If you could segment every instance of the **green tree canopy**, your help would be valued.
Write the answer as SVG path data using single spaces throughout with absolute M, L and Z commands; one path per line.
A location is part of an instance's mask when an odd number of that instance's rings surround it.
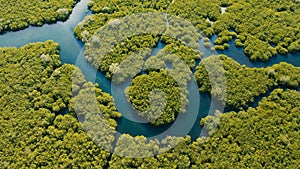
M 1 12 L 0 15 L 0 33 L 3 33 L 5 31 L 14 31 L 26 28 L 30 25 L 41 26 L 46 23 L 52 23 L 58 21 L 66 20 L 71 12 L 77 1 L 78 0 L 63 0 L 65 1 L 59 0 L 48 1 L 32 0 L 28 1 L 18 0 L 13 1 L 15 2 L 5 0 L 1 0 L 0 3 Z

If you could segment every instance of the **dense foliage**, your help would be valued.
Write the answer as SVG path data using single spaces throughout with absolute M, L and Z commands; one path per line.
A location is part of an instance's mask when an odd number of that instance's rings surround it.
M 299 51 L 300 47 L 299 34 L 300 27 L 299 22 L 300 2 L 295 0 L 290 0 L 286 1 L 280 0 L 275 1 L 263 0 L 242 0 L 240 1 L 231 1 L 230 4 L 225 13 L 220 16 L 217 21 L 213 24 L 213 28 L 218 35 L 223 39 L 227 37 L 222 33 L 225 31 L 232 30 L 238 34 L 236 41 L 235 39 L 236 46 L 245 46 L 245 54 L 249 56 L 251 60 L 255 61 L 258 60 L 266 61 L 277 53 L 282 54 Z M 272 48 L 271 44 L 277 46 Z M 225 40 L 223 43 L 227 43 Z
M 83 40 L 93 35 L 96 31 L 107 23 L 111 20 L 115 19 L 136 13 L 151 12 L 164 12 L 167 8 L 171 2 L 171 0 L 160 0 L 156 1 L 146 0 L 128 0 L 130 1 L 114 0 L 109 1 L 103 0 L 93 0 L 89 2 L 89 7 L 94 14 L 87 16 L 84 21 L 79 24 L 75 29 L 75 34 L 79 39 Z
M 112 20 L 105 26 L 100 29 L 92 36 L 88 40 L 85 45 L 86 45 L 85 55 L 88 62 L 92 63 L 94 67 L 105 73 L 108 78 L 111 78 L 116 69 L 115 67 L 122 66 L 123 62 L 126 58 L 130 56 L 134 59 L 144 61 L 151 53 L 151 49 L 155 47 L 159 39 L 158 35 L 162 33 L 165 29 L 165 22 L 163 17 L 158 15 L 141 15 L 137 14 L 137 15 L 130 17 L 126 17 L 119 19 Z M 155 17 L 152 20 L 144 24 L 139 24 L 145 22 L 143 21 L 150 17 Z M 137 63 L 134 62 L 129 66 L 133 68 L 141 66 Z M 135 72 L 133 69 L 129 71 L 123 73 Z M 146 52 L 138 53 L 141 51 L 145 51 Z M 122 67 L 129 67 L 128 65 Z M 157 28 L 154 31 L 153 28 Z
M 126 90 L 126 94 L 129 100 L 137 111 L 137 114 L 145 119 L 152 124 L 157 126 L 160 125 L 167 124 L 174 121 L 176 116 L 180 113 L 186 113 L 186 109 L 189 102 L 188 99 L 188 85 L 191 80 L 192 73 L 190 69 L 190 64 L 186 63 L 194 63 L 194 60 L 200 55 L 189 48 L 185 46 L 181 46 L 177 47 L 176 44 L 169 44 L 156 55 L 149 58 L 144 64 L 144 74 L 135 76 L 130 85 Z M 119 70 L 122 72 L 123 68 Z M 116 76 L 118 76 L 117 72 Z
M 74 95 L 74 100 L 79 99 L 84 99 L 76 93 L 83 93 L 89 88 L 93 89 L 96 86 L 87 83 L 79 69 L 71 65 L 65 65 L 61 66 L 59 58 L 59 48 L 57 44 L 51 41 L 41 43 L 30 44 L 20 48 L 4 48 L 0 49 L 1 64 L 0 77 L 0 138 L 0 168 L 72 168 L 104 167 L 110 154 L 102 149 L 90 139 L 89 135 L 84 132 L 73 111 L 65 115 L 61 115 L 61 112 L 75 106 L 69 106 L 72 95 Z M 97 104 L 105 113 L 110 115 L 105 117 L 109 120 L 112 128 L 116 128 L 116 123 L 111 117 L 120 117 L 112 101 L 112 97 L 98 90 L 95 94 L 101 96 Z M 85 114 L 89 111 L 85 109 L 78 114 Z M 111 138 L 107 142 L 112 142 L 115 138 Z
M 3 33 L 5 31 L 10 31 L 10 30 L 14 31 L 26 28 L 30 25 L 39 26 L 43 25 L 45 23 L 52 23 L 58 21 L 66 20 L 71 12 L 75 4 L 79 0 L 56 0 L 50 1 L 32 0 L 28 1 L 18 0 L 14 1 L 0 0 L 0 7 L 1 11 L 0 16 L 0 33 Z
M 299 163 L 299 119 L 300 97 L 299 92 L 293 91 L 274 90 L 268 98 L 264 98 L 256 109 L 252 108 L 238 113 L 229 113 L 215 117 L 208 117 L 202 120 L 208 130 L 214 130 L 208 139 L 199 138 L 197 142 L 191 142 L 190 137 L 183 138 L 179 137 L 168 137 L 160 141 L 156 140 L 148 140 L 142 136 L 133 137 L 123 133 L 117 140 L 114 139 L 116 123 L 113 119 L 120 117 L 113 103 L 112 97 L 100 90 L 97 86 L 86 82 L 79 69 L 70 65 L 60 65 L 58 54 L 58 45 L 50 40 L 44 43 L 29 44 L 21 48 L 4 48 L 0 50 L 1 62 L 1 95 L 0 102 L 1 138 L 0 165 L 4 168 L 40 168 L 44 167 L 63 168 L 102 168 L 110 163 L 108 168 L 216 168 L 234 166 L 241 168 L 253 167 L 260 168 L 264 167 L 293 168 Z M 299 72 L 289 74 L 289 78 L 283 76 L 284 72 L 294 72 L 295 68 L 287 64 L 273 66 L 269 71 L 268 75 L 278 80 L 277 83 L 296 85 L 296 81 L 284 81 L 288 79 L 297 79 Z M 70 109 L 70 114 L 63 115 L 59 113 L 66 108 Z M 114 148 L 115 155 L 101 149 L 110 150 Z M 98 108 L 103 114 L 101 115 L 94 111 Z M 176 72 L 168 72 L 174 77 Z M 160 73 L 153 72 L 146 76 Z M 112 147 L 115 140 L 117 147 Z M 185 70 L 181 67 L 177 70 Z M 229 59 L 223 56 L 224 60 Z M 231 63 L 233 68 L 235 63 Z
M 236 166 L 236 168 L 295 168 L 299 160 L 299 110 L 300 97 L 299 92 L 293 90 L 283 91 L 281 88 L 273 91 L 269 97 L 262 100 L 256 109 L 250 107 L 247 111 L 243 111 L 236 113 L 229 113 L 222 116 L 219 126 L 211 138 L 208 139 L 207 142 L 194 144 L 192 150 L 200 153 L 202 157 L 195 161 L 202 168 L 206 167 L 217 168 L 228 168 L 231 166 Z M 207 151 L 203 153 L 203 147 Z M 212 152 L 219 152 L 216 154 Z
M 221 14 L 221 6 L 225 6 L 227 5 L 226 1 L 214 0 L 191 0 L 187 1 L 183 0 L 176 0 L 171 4 L 169 10 L 168 8 L 168 13 L 171 15 L 179 16 L 179 17 L 187 20 L 200 29 L 201 29 L 206 36 L 210 37 L 214 34 L 214 30 L 211 27 L 211 23 L 206 19 L 208 19 L 212 21 L 218 20 L 216 19 L 219 18 Z
M 127 74 L 131 75 L 124 75 L 123 74 L 124 78 L 133 76 L 140 72 L 143 65 L 143 61 L 147 59 L 151 54 L 151 49 L 155 47 L 158 41 L 158 37 L 154 35 L 146 35 L 142 36 L 136 36 L 128 38 L 120 43 L 118 43 L 112 52 L 110 52 L 101 59 L 101 57 L 93 57 L 96 50 L 101 50 L 101 48 L 87 51 L 85 52 L 91 59 L 93 58 L 95 67 L 97 65 L 100 71 L 104 72 L 108 78 L 112 78 L 113 75 L 117 73 L 116 69 L 119 69 L 123 72 L 118 72 L 119 76 L 120 73 Z M 130 70 L 125 70 L 126 68 L 130 68 Z M 90 51 L 93 52 L 94 53 L 90 53 Z M 117 68 L 114 68 L 114 64 L 115 66 Z M 138 69 L 135 71 L 133 70 Z
M 140 73 L 143 69 L 149 71 L 154 70 L 158 70 L 161 68 L 165 68 L 166 63 L 162 63 L 159 68 L 157 67 L 163 60 L 171 62 L 175 60 L 172 58 L 168 58 L 169 54 L 174 54 L 178 57 L 177 61 L 182 60 L 181 64 L 185 63 L 188 68 L 193 69 L 197 59 L 198 61 L 201 57 L 202 53 L 194 50 L 187 46 L 182 44 L 179 40 L 175 40 L 166 36 L 161 36 L 161 41 L 166 45 L 163 50 L 163 52 L 158 53 L 158 57 L 151 57 L 153 48 L 157 45 L 158 37 L 154 35 L 145 35 L 141 36 L 136 36 L 129 38 L 117 44 L 112 51 L 105 55 L 101 60 L 101 55 L 97 55 L 103 50 L 92 47 L 84 53 L 88 55 L 87 60 L 90 61 L 99 66 L 99 70 L 105 73 L 106 77 L 111 78 L 113 82 L 118 83 L 122 83 L 126 80 L 135 76 Z M 168 56 L 162 56 L 167 54 Z
M 204 118 L 201 123 L 209 132 L 210 137 L 192 142 L 190 137 L 168 137 L 162 140 L 149 140 L 143 136 L 133 137 L 127 134 L 116 135 L 117 123 L 115 119 L 121 117 L 114 104 L 114 100 L 109 94 L 105 93 L 96 85 L 86 82 L 79 69 L 71 65 L 61 65 L 59 58 L 59 46 L 52 41 L 30 44 L 20 48 L 0 48 L 0 168 L 148 168 L 285 168 L 298 168 L 300 161 L 300 110 L 300 92 L 293 90 L 276 89 L 255 108 L 223 114 L 217 111 L 215 115 Z M 137 12 L 155 11 L 164 12 L 181 17 L 191 22 L 210 36 L 215 32 L 219 35 L 215 42 L 215 49 L 222 50 L 228 48 L 228 42 L 236 37 L 236 46 L 245 46 L 245 53 L 253 60 L 266 60 L 277 53 L 295 52 L 300 50 L 299 31 L 299 16 L 299 1 L 238 0 L 193 0 L 189 1 L 177 0 L 139 1 L 133 0 L 128 1 L 116 0 L 109 1 L 95 0 L 90 2 L 89 6 L 95 14 L 89 15 L 75 30 L 75 34 L 87 45 L 97 46 L 102 45 L 100 37 L 93 36 L 103 25 L 108 25 L 107 29 L 113 29 L 119 26 L 119 18 Z M 86 59 L 109 77 L 118 82 L 124 82 L 127 78 L 134 77 L 132 84 L 125 90 L 129 100 L 138 111 L 138 114 L 155 125 L 170 123 L 178 113 L 184 112 L 188 101 L 187 97 L 188 93 L 187 86 L 191 79 L 191 69 L 202 54 L 194 50 L 198 47 L 194 42 L 200 39 L 199 35 L 189 34 L 189 25 L 181 23 L 176 28 L 176 19 L 169 16 L 169 26 L 174 28 L 166 30 L 164 18 L 159 17 L 131 32 L 140 34 L 129 36 L 125 26 L 119 30 L 127 36 L 123 39 L 111 39 L 114 49 L 104 47 L 95 52 L 93 47 L 87 50 Z M 277 64 L 267 68 L 248 68 L 223 55 L 203 59 L 194 74 L 201 92 L 211 92 L 211 95 L 226 101 L 226 105 L 237 108 L 245 107 L 258 96 L 280 86 L 291 88 L 299 87 L 300 79 L 300 69 L 286 63 Z M 30 25 L 40 25 L 66 19 L 74 3 L 69 0 L 64 2 L 50 1 L 14 2 L 18 5 L 12 6 L 9 1 L 0 2 L 3 11 L 0 15 L 0 31 L 21 29 Z M 155 56 L 151 57 L 151 50 L 161 39 L 167 46 Z M 159 26 L 152 34 L 143 34 L 142 31 L 151 29 L 157 22 Z M 143 23 L 143 19 L 137 16 L 127 24 Z M 226 13 L 221 15 L 220 6 L 229 6 Z M 215 22 L 213 28 L 206 18 Z M 223 65 L 216 64 L 219 58 Z M 109 39 L 115 35 L 107 33 Z M 206 48 L 210 46 L 206 38 Z M 176 34 L 177 30 L 184 33 Z M 138 74 L 144 69 L 143 74 Z
M 95 33 L 95 31 L 105 25 L 109 20 L 140 12 L 151 12 L 155 11 L 168 13 L 171 16 L 177 16 L 190 22 L 195 26 L 202 30 L 205 35 L 209 37 L 216 33 L 219 37 L 215 41 L 215 49 L 220 50 L 228 49 L 229 45 L 228 42 L 234 38 L 236 46 L 245 47 L 245 54 L 249 56 L 252 61 L 258 61 L 256 60 L 266 61 L 277 53 L 282 54 L 286 54 L 289 52 L 295 52 L 300 51 L 299 30 L 299 19 L 298 15 L 300 8 L 300 2 L 292 0 L 284 1 L 252 0 L 235 1 L 231 0 L 192 0 L 186 1 L 180 0 L 172 1 L 128 1 L 124 2 L 114 1 L 105 1 L 95 0 L 90 3 L 91 10 L 96 13 L 87 17 L 75 30 L 75 34 L 83 41 Z M 226 12 L 222 14 L 221 7 L 227 7 Z M 229 30 L 234 31 L 229 33 Z
M 142 0 L 130 0 L 125 2 L 121 0 L 113 0 L 109 1 L 103 0 L 94 0 L 90 1 L 89 6 L 92 11 L 96 13 L 101 13 L 99 12 L 106 13 L 122 13 L 127 14 L 135 12 L 140 12 L 157 10 L 158 11 L 162 11 L 166 10 L 171 1 L 169 0 L 160 0 L 156 1 Z
M 272 92 L 270 96 L 262 100 L 257 108 L 251 108 L 246 111 L 242 111 L 238 113 L 232 112 L 221 115 L 220 124 L 213 124 L 218 120 L 214 117 L 208 117 L 202 121 L 203 124 L 208 122 L 209 126 L 218 126 L 209 138 L 200 138 L 192 143 L 189 137 L 178 139 L 175 147 L 168 151 L 153 157 L 139 158 L 131 158 L 138 154 L 131 153 L 146 152 L 139 154 L 142 156 L 146 154 L 151 155 L 158 151 L 163 151 L 164 146 L 158 148 L 159 142 L 147 142 L 144 137 L 137 137 L 133 138 L 127 135 L 123 135 L 117 144 L 116 151 L 122 156 L 113 155 L 108 168 L 137 168 L 141 169 L 148 168 L 190 168 L 195 169 L 218 168 L 297 168 L 300 161 L 299 151 L 300 147 L 299 127 L 300 121 L 299 111 L 300 107 L 300 96 L 299 92 L 291 90 L 284 91 L 281 89 L 277 89 Z M 175 138 L 170 138 L 165 142 L 172 143 Z M 129 147 L 125 145 L 134 145 Z M 136 151 L 137 149 L 144 151 Z
M 124 2 L 120 0 L 107 1 L 99 0 L 94 0 L 89 3 L 90 8 L 95 14 L 88 16 L 75 30 L 75 34 L 82 40 L 82 32 L 88 33 L 92 35 L 93 33 L 111 19 L 122 17 L 135 13 L 150 12 L 154 12 L 167 13 L 171 16 L 177 16 L 186 20 L 190 22 L 195 26 L 199 28 L 208 36 L 212 36 L 214 32 L 209 21 L 207 19 L 214 21 L 221 15 L 221 6 L 226 6 L 230 4 L 225 0 L 191 0 L 187 1 L 179 0 L 174 1 L 168 0 L 148 1 L 150 0 L 142 1 L 143 0 L 134 1 L 132 0 Z
M 273 89 L 274 87 L 283 86 L 294 88 L 298 87 L 300 83 L 300 68 L 291 65 L 283 62 L 272 66 L 267 68 L 248 68 L 244 65 L 240 65 L 232 59 L 224 55 L 220 55 L 219 57 L 215 56 L 210 57 L 203 60 L 197 68 L 195 74 L 195 78 L 199 86 L 201 92 L 211 92 L 211 95 L 217 97 L 221 100 L 226 100 L 226 105 L 230 107 L 238 108 L 242 108 L 246 106 L 250 103 L 254 101 L 255 97 L 259 96 L 265 93 L 270 89 Z M 226 80 L 225 86 L 219 86 L 214 83 L 220 84 L 224 80 Z M 220 59 L 222 63 L 221 65 L 216 64 L 217 59 Z M 226 95 L 221 93 L 226 89 Z M 210 70 L 206 71 L 208 67 Z M 210 80 L 214 78 L 217 80 Z M 214 87 L 211 86 L 213 82 Z M 225 79 L 224 78 L 223 75 L 225 75 Z
M 149 75 L 142 75 L 137 77 L 132 81 L 131 85 L 128 89 L 128 94 L 132 103 L 134 108 L 138 109 L 138 114 L 146 119 L 155 125 L 160 125 L 169 123 L 175 120 L 175 115 L 179 113 L 181 105 L 180 90 L 178 85 L 175 80 L 164 71 L 163 70 L 159 72 L 150 72 Z
M 201 54 L 199 50 L 199 46 L 198 42 L 201 37 L 198 30 L 193 27 L 190 23 L 175 17 L 170 17 L 169 22 L 169 26 L 166 26 L 165 20 L 165 16 L 155 13 L 149 13 L 147 14 L 137 14 L 127 17 L 112 20 L 100 29 L 86 41 L 85 55 L 88 62 L 92 63 L 93 66 L 103 72 L 109 79 L 115 74 L 117 73 L 121 82 L 123 78 L 132 77 L 141 71 L 144 60 L 147 60 L 151 54 L 151 50 L 156 47 L 156 46 L 160 38 L 163 43 L 168 44 L 166 47 L 168 51 L 175 53 L 179 53 L 180 58 L 184 60 L 192 70 L 195 64 L 195 60 L 200 59 Z

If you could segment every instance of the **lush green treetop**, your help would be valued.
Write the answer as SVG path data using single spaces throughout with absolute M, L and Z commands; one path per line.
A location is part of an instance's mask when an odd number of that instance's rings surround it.
M 199 138 L 196 142 L 191 142 L 190 138 L 186 137 L 174 147 L 163 153 L 153 157 L 139 158 L 130 158 L 133 156 L 121 157 L 114 154 L 110 162 L 109 168 L 137 168 L 141 169 L 148 168 L 190 168 L 195 169 L 220 168 L 297 168 L 300 160 L 299 153 L 300 138 L 299 137 L 299 124 L 300 93 L 293 90 L 288 90 L 276 89 L 271 93 L 269 97 L 263 99 L 257 108 L 249 108 L 247 111 L 233 112 L 217 115 L 217 117 L 206 117 L 202 122 L 208 130 L 214 129 L 209 138 Z M 133 138 L 125 134 L 118 142 L 118 151 L 123 154 L 129 153 L 141 149 L 146 150 L 150 154 L 156 151 L 158 143 L 154 142 L 147 142 L 144 137 L 139 137 Z M 140 143 L 132 148 L 125 145 L 134 145 Z M 146 149 L 149 145 L 153 149 Z M 218 118 L 219 122 L 214 125 Z
M 10 31 L 10 30 L 14 31 L 18 30 L 23 29 L 29 26 L 29 25 L 40 26 L 46 23 L 51 23 L 55 22 L 59 20 L 66 20 L 71 12 L 77 0 L 54 0 L 50 1 L 32 0 L 28 1 L 18 0 L 12 1 L 8 0 L 1 0 L 0 3 L 1 12 L 0 15 L 0 33 L 3 33 L 5 31 Z
M 175 120 L 175 116 L 180 112 L 181 104 L 181 97 L 180 90 L 179 86 L 174 78 L 169 75 L 166 71 L 161 70 L 160 72 L 150 72 L 149 75 L 142 75 L 137 77 L 132 81 L 131 86 L 127 89 L 128 91 L 129 100 L 132 102 L 133 107 L 137 109 L 137 113 L 148 121 L 155 125 L 160 125 L 169 123 Z
M 299 51 L 300 47 L 299 40 L 300 36 L 299 32 L 300 28 L 299 22 L 300 2 L 293 0 L 284 1 L 282 0 L 271 1 L 267 0 L 242 0 L 240 1 L 231 1 L 229 6 L 224 14 L 223 13 L 213 25 L 215 31 L 222 39 L 227 38 L 221 33 L 230 29 L 234 31 L 238 34 L 236 42 L 236 46 L 245 46 L 245 54 L 249 56 L 251 60 L 255 61 L 258 60 L 266 61 L 277 53 L 283 54 Z M 274 43 L 275 49 L 270 45 Z M 224 41 L 223 43 L 228 43 Z
M 266 68 L 249 68 L 244 65 L 241 65 L 232 59 L 224 55 L 217 56 L 212 56 L 203 60 L 197 68 L 195 74 L 195 78 L 199 86 L 200 92 L 211 92 L 211 95 L 216 97 L 220 100 L 226 100 L 226 106 L 233 107 L 238 109 L 247 106 L 249 103 L 254 102 L 254 98 L 266 93 L 269 90 L 279 86 L 284 86 L 292 88 L 298 87 L 300 83 L 300 68 L 294 66 L 283 62 Z M 222 63 L 217 64 L 219 60 Z M 224 89 L 226 92 L 224 95 Z
M 84 41 L 94 34 L 97 30 L 103 26 L 111 20 L 115 19 L 136 13 L 155 12 L 165 12 L 167 8 L 171 2 L 171 0 L 161 0 L 155 1 L 145 0 L 147 1 L 141 0 L 131 0 L 127 1 L 117 0 L 108 1 L 100 0 L 93 0 L 89 2 L 89 7 L 94 13 L 94 14 L 87 16 L 84 21 L 79 24 L 75 29 L 75 34 L 80 40 Z
M 61 65 L 59 57 L 59 45 L 50 40 L 42 43 L 29 44 L 20 48 L 0 48 L 0 89 L 0 143 L 1 147 L 0 156 L 0 168 L 88 168 L 92 167 L 103 168 L 107 163 L 107 159 L 110 154 L 94 142 L 88 134 L 84 130 L 84 124 L 78 122 L 77 118 L 82 114 L 89 114 L 88 108 L 77 112 L 72 111 L 78 105 L 74 106 L 74 101 L 70 104 L 71 98 L 84 100 L 88 100 L 89 95 L 83 95 L 88 88 L 93 89 L 97 87 L 86 82 L 82 74 L 79 69 L 72 65 Z M 115 118 L 120 117 L 120 113 L 117 112 L 111 96 L 98 89 L 93 93 L 97 95 L 96 104 L 104 113 L 110 129 L 115 130 L 116 126 Z M 113 132 L 107 140 L 105 145 L 111 144 L 114 140 Z M 64 115 L 60 114 L 67 109 L 71 110 L 69 114 Z

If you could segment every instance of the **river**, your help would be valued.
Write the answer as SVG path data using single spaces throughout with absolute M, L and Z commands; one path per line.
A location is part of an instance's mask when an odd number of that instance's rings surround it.
M 85 61 L 83 54 L 84 50 L 84 46 L 82 42 L 75 38 L 73 31 L 75 26 L 84 19 L 84 17 L 90 14 L 90 13 L 87 9 L 88 0 L 81 0 L 75 7 L 67 22 L 59 22 L 50 25 L 46 24 L 41 27 L 36 27 L 30 26 L 29 28 L 15 32 L 8 32 L 0 36 L 0 47 L 20 47 L 25 45 L 31 43 L 49 40 L 53 40 L 60 44 L 60 56 L 63 64 L 73 64 L 80 68 L 88 81 L 99 84 L 99 86 L 103 91 L 111 94 L 111 83 L 102 73 L 95 70 L 90 64 Z M 215 103 L 211 103 L 211 97 L 207 94 L 199 93 L 196 83 L 193 80 L 189 85 L 189 97 L 190 102 L 188 106 L 186 114 L 178 116 L 174 124 L 161 127 L 154 127 L 149 124 L 137 123 L 124 118 L 118 119 L 118 132 L 123 133 L 128 133 L 134 136 L 139 135 L 143 135 L 149 137 L 162 133 L 168 129 L 166 134 L 180 136 L 184 135 L 188 132 L 194 140 L 200 136 L 202 128 L 200 127 L 199 123 L 202 118 L 214 112 L 219 106 Z M 287 62 L 296 66 L 300 66 L 300 53 L 284 55 L 276 55 L 267 62 L 251 62 L 247 56 L 243 52 L 243 48 L 236 48 L 233 41 L 230 41 L 230 48 L 224 51 L 220 52 L 229 56 L 241 64 L 243 64 L 249 67 L 267 67 L 282 62 Z M 118 109 L 122 114 L 126 113 L 126 115 L 134 113 L 130 105 L 128 105 L 125 101 L 114 95 Z M 201 47 L 200 51 L 205 52 L 205 56 L 209 56 L 212 52 L 208 49 Z M 156 53 L 165 46 L 159 43 L 157 47 L 152 53 Z M 257 105 L 257 102 L 260 100 L 259 97 L 253 105 Z M 122 95 L 123 91 L 120 90 L 119 94 Z M 212 41 L 217 37 L 213 36 Z

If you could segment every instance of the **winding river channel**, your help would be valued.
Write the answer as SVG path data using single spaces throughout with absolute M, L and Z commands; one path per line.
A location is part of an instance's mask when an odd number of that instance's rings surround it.
M 100 72 L 96 71 L 90 64 L 86 62 L 83 55 L 84 47 L 83 43 L 77 39 L 75 37 L 73 33 L 74 27 L 86 17 L 90 13 L 87 9 L 88 0 L 81 0 L 75 7 L 67 22 L 58 22 L 54 24 L 48 25 L 47 24 L 41 27 L 30 27 L 24 30 L 13 32 L 8 32 L 0 36 L 0 47 L 20 47 L 30 43 L 52 40 L 60 44 L 60 56 L 63 64 L 73 64 L 80 68 L 86 78 L 86 80 L 94 83 L 98 83 L 100 88 L 104 91 L 111 94 L 112 92 L 111 88 L 112 88 L 111 82 Z M 187 109 L 187 113 L 179 116 L 180 120 L 176 120 L 174 124 L 161 127 L 154 127 L 148 124 L 134 122 L 124 118 L 118 119 L 118 132 L 123 133 L 128 133 L 134 136 L 138 135 L 151 136 L 157 135 L 168 129 L 168 134 L 178 136 L 187 134 L 186 133 L 187 128 L 193 140 L 197 138 L 201 135 L 201 128 L 199 124 L 200 120 L 218 108 L 218 105 L 212 102 L 210 96 L 207 94 L 199 93 L 198 89 L 194 81 L 189 84 L 189 97 L 190 102 Z M 243 64 L 249 67 L 267 67 L 282 62 L 286 62 L 300 67 L 300 53 L 284 55 L 276 55 L 267 62 L 251 62 L 247 56 L 243 52 L 243 48 L 236 48 L 232 40 L 230 43 L 230 48 L 224 51 L 220 52 L 229 56 L 241 64 Z M 122 114 L 126 113 L 133 114 L 133 111 L 130 105 L 123 100 L 117 99 L 116 93 L 114 95 L 118 109 Z M 211 51 L 201 46 L 201 51 L 205 53 L 205 57 L 211 55 Z M 164 47 L 164 44 L 159 43 L 153 52 L 156 53 Z M 256 102 L 251 106 L 256 106 L 262 97 L 256 98 Z M 119 95 L 123 95 L 123 91 L 120 91 Z M 217 37 L 213 36 L 212 41 Z M 172 126 L 176 123 L 175 127 Z M 269 94 L 268 92 L 265 96 Z

